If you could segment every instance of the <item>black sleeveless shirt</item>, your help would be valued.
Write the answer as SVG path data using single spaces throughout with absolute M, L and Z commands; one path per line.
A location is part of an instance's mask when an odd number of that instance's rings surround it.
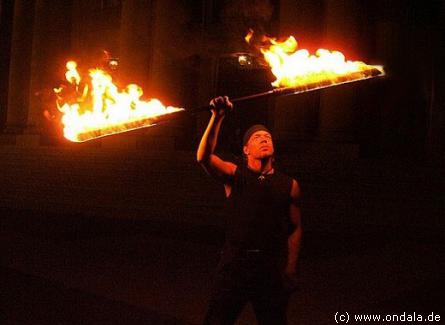
M 280 172 L 275 170 L 272 174 L 262 176 L 248 168 L 245 164 L 240 164 L 237 168 L 231 184 L 232 188 L 230 195 L 227 200 L 227 217 L 226 246 L 232 247 L 238 249 L 254 250 L 258 249 L 273 253 L 284 253 L 287 248 L 287 239 L 291 225 L 289 215 L 289 208 L 291 200 L 290 196 L 292 184 L 292 178 L 287 176 Z

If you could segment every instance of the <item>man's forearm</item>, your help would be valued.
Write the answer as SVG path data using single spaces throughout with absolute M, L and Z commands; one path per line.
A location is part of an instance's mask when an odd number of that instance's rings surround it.
M 288 259 L 287 268 L 295 270 L 297 263 L 299 255 L 300 247 L 301 243 L 302 231 L 301 227 L 298 227 L 288 238 Z
M 208 125 L 204 133 L 199 145 L 197 153 L 197 162 L 203 162 L 209 159 L 210 155 L 214 152 L 217 142 L 219 132 L 222 121 L 224 117 L 216 114 L 212 114 Z

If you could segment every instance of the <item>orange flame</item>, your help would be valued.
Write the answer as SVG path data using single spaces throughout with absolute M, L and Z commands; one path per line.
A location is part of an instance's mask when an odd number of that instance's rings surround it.
M 145 102 L 140 99 L 143 93 L 142 88 L 135 84 L 130 84 L 123 90 L 119 90 L 108 73 L 100 69 L 89 70 L 90 84 L 85 84 L 82 89 L 81 78 L 77 68 L 77 62 L 69 61 L 66 65 L 67 71 L 65 75 L 67 81 L 75 87 L 75 96 L 64 96 L 65 87 L 53 89 L 58 98 L 57 107 L 63 115 L 61 120 L 64 127 L 64 137 L 73 142 L 81 142 L 108 135 L 153 125 L 157 117 L 179 111 L 184 109 L 163 105 L 158 99 L 151 99 Z
M 254 33 L 255 32 L 251 29 L 249 29 L 249 31 L 247 35 L 245 37 L 245 41 L 248 43 L 250 43 Z
M 307 49 L 298 49 L 298 44 L 295 38 L 291 36 L 284 41 L 280 42 L 273 38 L 265 36 L 262 39 L 263 45 L 259 46 L 261 52 L 269 65 L 276 79 L 271 85 L 275 87 L 300 87 L 308 84 L 321 83 L 330 81 L 334 84 L 339 81 L 343 82 L 347 80 L 358 80 L 378 75 L 384 75 L 384 70 L 382 66 L 370 65 L 360 61 L 347 61 L 342 53 L 338 51 L 332 51 L 324 49 L 318 49 L 314 55 L 309 53 Z M 250 44 L 254 33 L 251 29 L 245 38 Z
M 66 79 L 71 83 L 78 85 L 79 85 L 81 78 L 77 70 L 77 63 L 74 61 L 68 61 L 66 64 L 67 71 L 65 74 Z

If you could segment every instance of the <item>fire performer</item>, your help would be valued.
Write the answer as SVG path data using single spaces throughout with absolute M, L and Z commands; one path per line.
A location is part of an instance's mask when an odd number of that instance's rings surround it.
M 297 261 L 302 233 L 299 199 L 300 189 L 297 181 L 285 175 L 274 168 L 274 148 L 271 133 L 264 125 L 255 125 L 247 130 L 243 138 L 244 161 L 238 164 L 223 160 L 214 154 L 221 125 L 227 113 L 234 108 L 228 97 L 217 97 L 210 102 L 212 115 L 200 143 L 197 153 L 197 160 L 206 171 L 224 185 L 227 202 L 227 215 L 228 219 L 225 244 L 221 254 L 213 290 L 204 324 L 234 324 L 246 303 L 251 302 L 259 324 L 287 324 L 287 306 L 292 286 L 295 282 Z

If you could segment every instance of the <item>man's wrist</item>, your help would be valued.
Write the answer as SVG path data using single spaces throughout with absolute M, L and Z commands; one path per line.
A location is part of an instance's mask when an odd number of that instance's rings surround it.
M 212 111 L 212 113 L 215 119 L 215 121 L 219 121 L 223 119 L 224 119 L 225 115 L 225 113 L 221 114 L 216 112 L 217 111 Z

